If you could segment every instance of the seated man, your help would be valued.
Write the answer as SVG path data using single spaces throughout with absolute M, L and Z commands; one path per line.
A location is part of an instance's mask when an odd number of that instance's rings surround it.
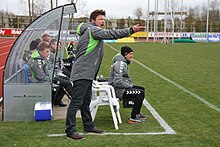
M 141 108 L 144 98 L 145 94 L 145 90 L 144 87 L 133 85 L 131 80 L 128 74 L 128 65 L 132 62 L 133 58 L 133 51 L 130 47 L 126 46 L 125 46 L 121 48 L 121 54 L 117 54 L 113 59 L 114 63 L 111 69 L 111 70 L 108 82 L 111 85 L 115 88 L 116 96 L 123 99 L 134 98 L 134 105 L 132 110 L 131 115 L 128 121 L 129 124 L 138 123 L 139 123 L 143 122 L 146 117 L 140 113 Z
M 55 68 L 55 72 L 60 74 L 64 74 L 63 76 L 71 77 L 70 76 L 70 70 L 66 69 L 63 64 L 64 64 L 63 61 L 60 56 L 60 52 L 62 45 L 60 41 L 58 44 L 58 48 L 57 45 L 57 40 L 55 39 L 53 39 L 50 41 L 51 51 L 49 60 L 53 66 L 55 59 L 55 58 L 56 49 L 58 49 L 57 54 Z
M 51 37 L 49 33 L 44 33 L 42 36 L 42 41 L 50 43 L 51 39 Z
M 28 62 L 28 71 L 29 81 L 34 82 L 47 82 L 51 81 L 51 78 L 48 71 L 48 65 L 46 64 L 49 56 L 50 54 L 50 45 L 46 42 L 42 42 L 37 46 L 37 50 L 34 51 L 31 55 L 31 57 Z
M 56 39 L 52 39 L 50 42 L 50 47 L 51 51 L 50 56 L 48 62 L 48 63 L 50 66 L 49 70 L 52 71 L 54 70 L 54 74 L 53 83 L 60 85 L 61 87 L 57 93 L 54 97 L 54 104 L 57 105 L 62 106 L 66 106 L 66 104 L 63 104 L 61 100 L 63 98 L 64 94 L 67 94 L 68 98 L 72 99 L 71 98 L 71 94 L 73 85 L 70 81 L 68 75 L 71 74 L 67 72 L 63 72 L 63 68 L 62 64 L 63 64 L 62 60 L 58 54 L 55 61 L 55 55 L 57 48 L 58 50 L 57 55 L 61 48 L 61 42 L 58 42 L 58 48 L 57 45 L 57 41 Z M 55 63 L 56 61 L 55 66 L 54 68 L 54 65 L 54 61 Z
M 65 53 L 63 57 L 64 57 L 63 62 L 64 60 L 64 67 L 66 68 L 63 68 L 63 72 L 66 73 L 66 71 L 70 71 L 71 73 L 72 66 L 74 62 L 75 58 L 76 51 L 75 46 L 74 48 L 75 43 L 74 41 L 70 41 L 67 46 L 66 48 L 65 46 L 65 50 L 64 54 Z M 67 76 L 70 77 L 70 76 L 71 75 Z
M 71 56 L 75 56 L 76 52 L 76 50 L 74 46 L 75 44 L 75 42 L 73 40 L 69 42 L 67 48 L 66 47 L 67 58 L 70 58 Z
M 30 59 L 32 54 L 35 50 L 40 42 L 36 40 L 32 40 L 32 41 L 29 46 L 29 50 L 25 50 L 24 54 L 23 55 L 23 59 L 25 63 L 28 63 L 29 59 Z

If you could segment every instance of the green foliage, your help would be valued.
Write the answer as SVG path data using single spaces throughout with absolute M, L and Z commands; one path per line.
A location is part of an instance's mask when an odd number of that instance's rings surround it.
M 215 147 L 219 146 L 220 142 L 220 113 L 212 109 L 194 97 L 186 93 L 170 83 L 164 80 L 135 62 L 129 65 L 130 76 L 136 85 L 143 85 L 146 89 L 146 93 L 145 97 L 154 108 L 167 123 L 178 133 L 174 135 L 136 135 L 128 136 L 122 135 L 86 136 L 86 139 L 82 141 L 75 141 L 67 140 L 64 136 L 56 137 L 48 137 L 47 134 L 63 134 L 65 129 L 65 120 L 57 120 L 41 122 L 0 122 L 0 146 L 8 147 L 15 146 L 104 146 L 156 146 L 172 146 L 186 147 L 190 146 Z M 123 45 L 127 45 L 133 48 L 134 52 L 134 58 L 146 66 L 174 82 L 180 84 L 188 90 L 198 95 L 219 108 L 220 108 L 220 56 L 219 43 L 208 44 L 204 43 L 186 44 L 178 44 L 140 43 L 122 44 L 110 43 L 111 46 L 119 50 Z M 143 105 L 142 112 L 149 116 L 149 120 L 142 124 L 130 125 L 126 123 L 132 109 L 121 107 L 120 111 L 123 123 L 119 125 L 119 130 L 115 130 L 112 120 L 109 108 L 104 106 L 100 106 L 95 121 L 97 128 L 103 129 L 107 132 L 164 132 L 164 130 L 157 121 Z M 118 53 L 106 45 L 105 52 L 102 65 L 100 69 L 99 75 L 108 76 L 112 62 L 112 57 Z M 77 119 L 77 130 L 83 133 L 83 128 L 81 119 Z

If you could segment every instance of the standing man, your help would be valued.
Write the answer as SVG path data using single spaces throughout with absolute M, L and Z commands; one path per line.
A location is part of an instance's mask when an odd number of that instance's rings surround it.
M 94 10 L 90 15 L 90 23 L 82 23 L 77 27 L 77 32 L 80 37 L 78 42 L 76 54 L 76 58 L 72 68 L 70 80 L 73 81 L 74 85 L 72 93 L 72 99 L 69 106 L 67 111 L 66 124 L 66 130 L 65 130 L 67 138 L 77 140 L 81 140 L 86 138 L 76 133 L 76 116 L 77 110 L 81 109 L 81 114 L 85 133 L 100 133 L 105 132 L 96 128 L 92 119 L 89 107 L 91 101 L 92 81 L 95 79 L 100 67 L 102 61 L 103 55 L 103 39 L 116 39 L 130 36 L 132 34 L 138 31 L 144 31 L 145 27 L 137 25 L 130 28 L 113 30 L 104 30 L 103 28 L 105 25 L 105 17 L 106 13 L 102 10 Z

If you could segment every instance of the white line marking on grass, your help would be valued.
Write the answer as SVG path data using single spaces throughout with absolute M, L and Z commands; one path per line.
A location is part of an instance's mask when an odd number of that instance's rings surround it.
M 194 97 L 205 104 L 209 107 L 219 112 L 220 112 L 220 108 L 219 108 L 216 106 L 210 103 L 203 98 L 196 94 L 188 90 L 184 87 L 167 78 L 160 74 L 148 67 L 143 64 L 137 60 L 134 59 L 133 61 L 137 63 L 143 67 L 156 75 L 166 81 L 172 84 L 178 88 L 186 93 L 187 93 L 192 96 Z M 119 52 L 118 50 L 108 44 L 105 44 L 114 50 L 118 52 Z
M 164 120 L 156 111 L 145 98 L 143 102 L 143 103 L 152 114 L 154 117 L 166 131 L 167 132 L 170 134 L 176 134 L 176 133 Z
M 94 135 L 98 136 L 111 135 L 126 135 L 128 136 L 131 135 L 129 136 L 133 135 L 137 136 L 138 135 L 162 135 L 166 134 L 170 135 L 170 133 L 168 132 L 156 132 L 142 133 L 120 133 L 108 132 L 104 132 L 106 133 L 97 134 L 93 134 L 79 133 L 79 135 Z M 66 134 L 47 134 L 48 137 L 55 137 L 66 136 Z
M 126 133 L 121 133 L 107 132 L 100 134 L 93 134 L 96 135 L 101 135 L 99 136 L 108 135 L 155 135 L 172 134 L 176 134 L 176 133 L 164 120 L 156 111 L 148 102 L 145 98 L 143 102 L 143 103 L 146 107 L 152 114 L 154 117 L 165 130 L 165 132 L 153 132 L 137 133 L 130 133 L 132 132 Z M 67 134 L 47 134 L 48 137 L 55 137 L 64 136 Z M 87 134 L 81 133 L 78 134 L 85 135 Z

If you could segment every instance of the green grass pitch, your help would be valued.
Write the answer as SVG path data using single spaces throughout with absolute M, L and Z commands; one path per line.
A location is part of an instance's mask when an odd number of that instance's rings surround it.
M 104 56 L 99 75 L 108 76 L 112 62 L 112 58 L 117 52 L 111 48 L 119 49 L 125 45 L 132 47 L 134 52 L 134 59 L 167 79 L 165 80 L 156 74 L 134 61 L 129 67 L 129 72 L 134 84 L 144 86 L 146 90 L 146 94 L 145 98 L 176 133 L 172 135 L 130 135 L 132 136 L 120 135 L 86 136 L 86 140 L 80 141 L 75 141 L 67 140 L 64 136 L 56 137 L 48 137 L 47 134 L 63 134 L 65 127 L 65 120 L 59 120 L 40 122 L 0 122 L 0 146 L 8 147 L 15 146 L 89 146 L 138 146 L 142 146 L 185 147 L 192 146 L 211 147 L 220 146 L 220 112 L 218 111 L 220 107 L 220 43 L 214 43 L 173 44 L 147 43 L 108 43 L 105 47 Z M 164 130 L 147 109 L 143 106 L 141 111 L 149 116 L 149 120 L 142 124 L 129 125 L 127 122 L 131 109 L 120 108 L 123 123 L 119 125 L 119 130 L 115 130 L 112 120 L 109 107 L 99 107 L 95 121 L 97 128 L 103 129 L 107 132 L 132 132 L 136 133 L 151 132 L 163 132 Z M 216 110 L 207 105 L 174 84 L 167 81 L 169 80 L 181 86 L 187 90 L 203 99 L 217 108 Z M 81 119 L 77 119 L 77 128 L 79 132 L 83 132 Z

